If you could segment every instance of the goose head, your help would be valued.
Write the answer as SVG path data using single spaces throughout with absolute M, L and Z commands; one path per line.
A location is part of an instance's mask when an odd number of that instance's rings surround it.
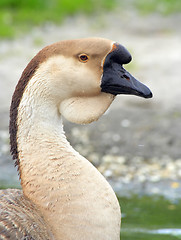
M 122 45 L 106 39 L 101 39 L 94 38 L 90 39 L 85 39 L 72 41 L 70 45 L 67 61 L 68 71 L 64 67 L 65 73 L 63 70 L 64 79 L 67 79 L 66 85 L 70 97 L 66 98 L 60 105 L 60 111 L 69 121 L 77 123 L 89 123 L 96 120 L 105 112 L 112 102 L 117 94 L 131 94 L 146 98 L 152 97 L 152 94 L 148 88 L 137 80 L 128 72 L 123 68 L 123 64 L 128 64 L 131 60 L 131 55 Z M 62 72 L 60 72 L 60 73 L 62 77 Z
M 108 39 L 96 38 L 89 38 L 85 39 L 81 39 L 62 41 L 48 46 L 41 50 L 32 60 L 24 71 L 20 80 L 21 84 L 28 85 L 31 84 L 31 90 L 33 93 L 33 97 L 38 99 L 38 105 L 44 105 L 49 100 L 57 107 L 60 114 L 70 121 L 75 123 L 84 124 L 97 120 L 107 109 L 118 94 L 132 94 L 146 98 L 150 98 L 152 95 L 149 89 L 144 85 L 138 81 L 129 73 L 123 68 L 123 64 L 128 64 L 131 60 L 131 55 L 123 46 Z M 24 79 L 29 79 L 30 84 Z

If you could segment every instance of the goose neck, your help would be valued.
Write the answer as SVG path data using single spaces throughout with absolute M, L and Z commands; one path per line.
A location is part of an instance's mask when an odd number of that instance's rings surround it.
M 19 157 L 19 165 L 22 188 L 25 195 L 39 208 L 47 223 L 50 227 L 55 238 L 68 240 L 73 239 L 88 239 L 93 240 L 98 239 L 111 240 L 118 240 L 120 228 L 120 210 L 118 201 L 112 189 L 106 180 L 88 160 L 83 157 L 73 149 L 67 140 L 64 133 L 61 116 L 56 103 L 49 100 L 49 101 L 33 99 L 24 95 L 20 103 L 18 113 L 18 126 L 17 137 Z

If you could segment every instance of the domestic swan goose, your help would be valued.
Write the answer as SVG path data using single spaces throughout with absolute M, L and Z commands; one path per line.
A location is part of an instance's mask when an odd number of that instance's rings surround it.
M 119 240 L 121 216 L 119 204 L 115 194 L 110 185 L 91 163 L 72 148 L 65 136 L 62 124 L 62 116 L 73 123 L 86 124 L 96 120 L 107 110 L 117 94 L 132 94 L 147 98 L 152 97 L 151 91 L 123 68 L 123 64 L 131 62 L 131 55 L 123 46 L 110 40 L 99 38 L 88 38 L 73 40 L 61 41 L 43 48 L 30 62 L 24 70 L 13 95 L 10 111 L 10 138 L 11 152 L 18 168 L 22 186 L 22 190 L 10 189 L 0 191 L 0 239 L 46 240 L 50 239 L 59 240 Z

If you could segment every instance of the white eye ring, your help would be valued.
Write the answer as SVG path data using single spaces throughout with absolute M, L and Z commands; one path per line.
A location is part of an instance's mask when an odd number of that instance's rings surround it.
M 77 57 L 79 57 L 79 61 L 85 63 L 89 60 L 89 56 L 87 54 L 83 53 L 84 54 L 81 54 Z

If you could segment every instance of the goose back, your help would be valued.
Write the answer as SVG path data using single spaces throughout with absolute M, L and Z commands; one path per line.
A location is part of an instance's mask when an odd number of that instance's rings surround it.
M 24 196 L 22 190 L 14 189 L 9 189 L 5 190 L 1 190 L 0 193 L 0 239 L 27 240 L 47 240 L 52 239 L 51 234 L 41 214 L 37 209 L 37 207 Z

